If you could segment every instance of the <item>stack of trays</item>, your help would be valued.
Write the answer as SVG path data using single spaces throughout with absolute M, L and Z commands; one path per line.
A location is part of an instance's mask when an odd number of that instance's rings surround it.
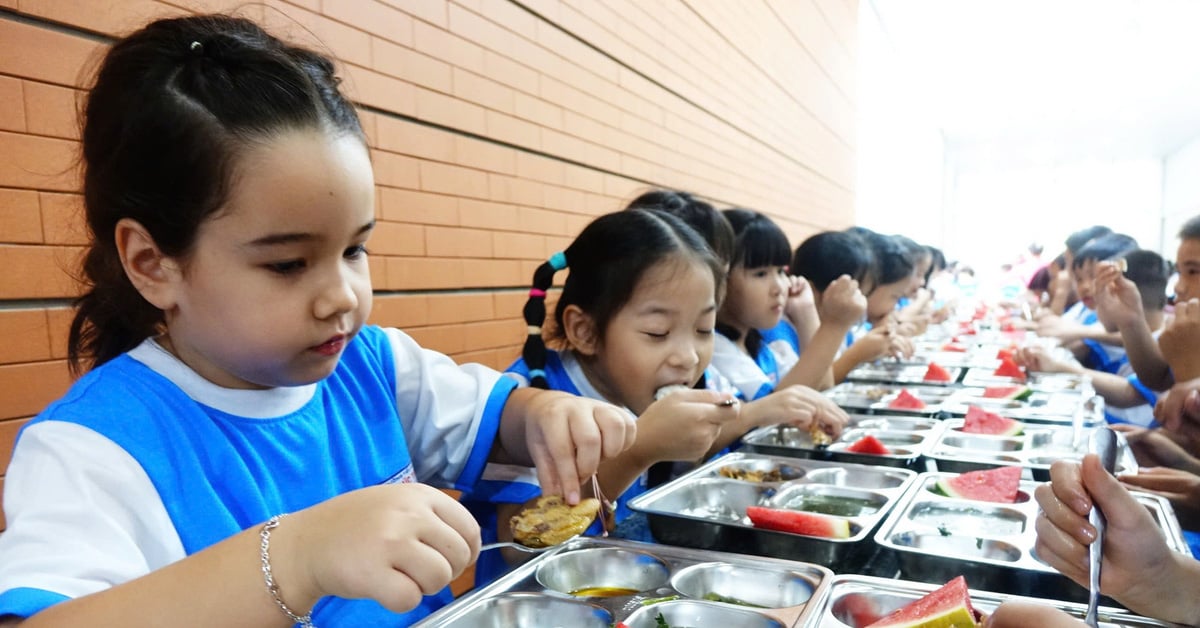
M 913 471 L 886 467 L 835 463 L 734 452 L 712 461 L 677 479 L 633 499 L 628 507 L 646 515 L 651 532 L 657 541 L 668 544 L 756 554 L 833 565 L 842 570 L 873 552 L 870 535 L 917 476 Z M 801 535 L 755 528 L 745 513 L 750 505 L 812 512 L 848 520 L 851 537 L 840 539 Z M 727 476 L 756 477 L 764 481 L 737 479 Z
M 849 372 L 846 377 L 846 381 L 882 382 L 908 384 L 922 384 L 932 386 L 951 386 L 958 382 L 965 370 L 960 367 L 946 367 L 945 369 L 950 376 L 950 382 L 927 381 L 923 378 L 929 365 L 898 362 L 879 361 L 860 365 Z
M 857 414 L 850 417 L 850 421 L 840 437 L 828 446 L 820 447 L 814 445 L 808 430 L 782 425 L 759 428 L 748 433 L 742 439 L 744 449 L 754 452 L 784 456 L 911 468 L 916 467 L 943 428 L 941 421 L 931 418 Z M 847 446 L 867 435 L 874 436 L 891 450 L 890 454 L 871 454 L 846 451 Z
M 608 539 L 578 538 L 517 568 L 491 584 L 465 596 L 416 625 L 423 628 L 501 628 L 547 626 L 567 626 L 583 628 L 609 628 L 619 621 L 633 628 L 656 628 L 658 614 L 671 626 L 733 626 L 751 628 L 787 628 L 803 626 L 822 604 L 833 573 L 824 567 L 802 563 Z
M 957 390 L 943 386 L 904 385 L 899 384 L 844 382 L 824 392 L 835 404 L 847 410 L 871 413 L 906 414 L 925 416 L 932 416 L 942 411 L 943 405 L 952 400 Z M 890 408 L 890 404 L 903 390 L 925 402 L 925 407 L 920 409 Z
M 903 577 L 942 585 L 957 575 L 964 575 L 972 586 L 1005 593 L 1085 602 L 1087 591 L 1038 559 L 1034 553 L 1036 534 L 1034 523 L 1039 508 L 1032 497 L 1036 482 L 1022 480 L 1017 503 L 1005 504 L 949 498 L 932 491 L 939 479 L 956 475 L 948 473 L 922 473 L 875 534 L 876 544 L 897 553 Z M 1190 555 L 1172 507 L 1165 498 L 1135 491 L 1135 498 L 1147 508 L 1172 549 Z
M 834 576 L 824 606 L 809 622 L 805 628 L 862 628 L 935 589 L 937 585 L 853 575 Z M 1082 620 L 1086 611 L 1085 605 L 1054 601 L 1028 599 L 1023 597 L 976 590 L 972 589 L 970 593 L 972 606 L 988 615 L 1004 601 L 1019 600 L 1053 606 Z M 1098 614 L 1101 626 L 1107 628 L 1170 628 L 1177 625 L 1136 616 L 1119 609 L 1101 607 Z M 968 586 L 974 584 L 968 575 Z
M 961 431 L 964 421 L 960 419 L 947 419 L 943 430 L 938 433 L 926 453 L 927 458 L 935 461 L 938 470 L 957 473 L 1003 466 L 1020 466 L 1028 470 L 1028 476 L 1040 481 L 1049 481 L 1049 467 L 1056 460 L 1080 460 L 1087 451 L 1088 438 L 1093 428 L 1082 429 L 1077 433 L 1072 427 L 1040 425 L 1026 427 L 1022 434 L 1014 436 L 1003 436 L 965 433 Z M 1124 438 L 1118 432 L 1118 441 L 1121 445 L 1117 455 L 1116 473 L 1136 473 L 1138 469 L 1136 458 Z

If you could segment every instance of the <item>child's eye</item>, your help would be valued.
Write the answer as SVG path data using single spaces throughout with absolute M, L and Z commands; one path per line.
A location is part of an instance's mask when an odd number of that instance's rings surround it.
M 708 328 L 710 329 L 698 329 L 696 330 L 699 335 L 706 336 L 712 335 L 714 333 L 714 329 Z
M 301 270 L 306 266 L 305 261 L 297 259 L 270 263 L 263 265 L 266 269 L 277 274 L 284 275 L 292 274 Z
M 349 247 L 345 250 L 343 254 L 346 259 L 358 259 L 368 255 L 369 253 L 368 249 L 362 244 Z
M 668 332 L 661 333 L 646 331 L 644 334 L 652 338 L 657 339 L 664 339 L 668 337 Z

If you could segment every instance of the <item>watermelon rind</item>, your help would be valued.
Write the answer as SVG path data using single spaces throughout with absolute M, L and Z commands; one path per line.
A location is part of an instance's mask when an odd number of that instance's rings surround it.
M 848 519 L 798 511 L 752 506 L 745 510 L 754 527 L 758 528 L 816 537 L 843 539 L 851 537 Z
M 1033 394 L 1033 389 L 1027 386 L 1021 386 L 1019 390 L 1005 397 L 1010 400 L 1021 401 L 1027 400 Z
M 893 612 L 881 619 L 871 624 L 866 628 L 975 628 L 979 627 L 978 614 L 971 604 L 968 589 L 963 576 L 958 576 L 941 587 Z

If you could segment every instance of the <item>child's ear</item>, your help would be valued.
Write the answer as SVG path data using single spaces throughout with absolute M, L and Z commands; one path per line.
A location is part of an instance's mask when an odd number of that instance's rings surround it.
M 114 237 L 121 263 L 127 276 L 135 288 L 146 300 L 159 309 L 167 310 L 175 305 L 174 289 L 180 276 L 179 268 L 174 259 L 163 254 L 150 234 L 142 225 L 133 219 L 125 218 L 116 223 Z
M 596 353 L 599 344 L 597 331 L 593 318 L 576 305 L 570 305 L 563 310 L 563 330 L 570 347 L 579 354 L 590 356 Z

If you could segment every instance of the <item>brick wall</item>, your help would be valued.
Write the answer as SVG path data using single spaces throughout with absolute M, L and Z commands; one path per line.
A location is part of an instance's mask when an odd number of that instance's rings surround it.
M 151 18 L 193 11 L 230 10 L 265 23 L 279 34 L 326 49 L 340 60 L 347 89 L 360 108 L 376 172 L 379 227 L 370 244 L 376 301 L 372 322 L 403 327 L 421 343 L 457 358 L 502 368 L 516 356 L 525 331 L 519 313 L 532 271 L 549 254 L 564 247 L 593 216 L 613 210 L 652 184 L 689 189 L 723 206 L 740 205 L 768 212 L 795 238 L 853 223 L 854 157 L 854 58 L 857 0 L 267 0 L 249 5 L 241 0 L 0 0 L 0 472 L 5 468 L 18 427 L 68 387 L 65 342 L 75 266 L 87 236 L 81 225 L 75 110 L 87 73 L 112 39 Z

